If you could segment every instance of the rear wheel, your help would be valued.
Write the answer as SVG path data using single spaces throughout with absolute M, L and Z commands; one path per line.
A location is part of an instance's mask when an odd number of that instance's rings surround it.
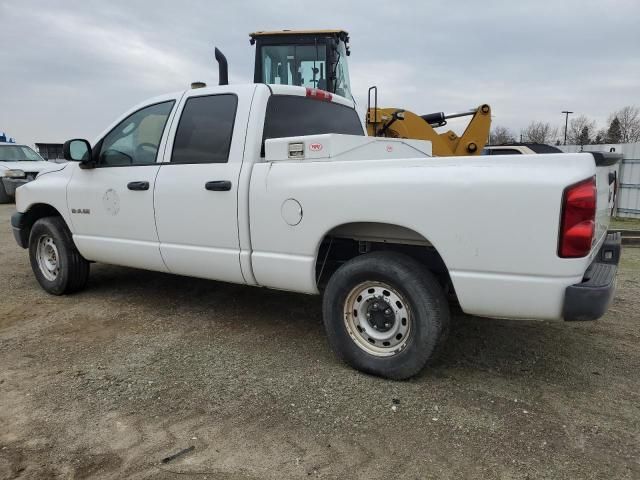
M 333 349 L 340 358 L 353 367 L 365 372 L 393 379 L 403 379 L 416 375 L 437 352 L 448 332 L 449 316 L 448 305 L 440 284 L 432 274 L 409 256 L 393 252 L 375 252 L 354 258 L 338 269 L 330 279 L 324 294 L 323 305 L 323 315 L 329 341 Z
M 31 266 L 37 280 L 44 290 L 52 294 L 59 295 L 70 293 L 80 290 L 86 285 L 89 273 L 89 262 L 83 258 L 76 248 L 70 232 L 62 218 L 58 217 L 46 217 L 36 221 L 31 230 L 29 241 L 29 251 Z

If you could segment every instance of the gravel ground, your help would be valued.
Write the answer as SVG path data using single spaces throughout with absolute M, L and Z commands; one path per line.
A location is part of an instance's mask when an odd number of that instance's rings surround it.
M 13 205 L 0 207 L 0 286 L 0 478 L 149 478 L 274 479 L 303 477 L 376 479 L 403 478 L 604 478 L 640 478 L 640 249 L 627 249 L 623 256 L 616 299 L 607 316 L 595 323 L 572 323 L 488 320 L 455 313 L 452 334 L 441 361 L 410 381 L 394 382 L 363 375 L 339 363 L 330 352 L 323 332 L 319 298 L 95 264 L 86 291 L 66 298 L 44 294 L 31 273 L 26 252 L 15 245 L 7 224 Z M 192 445 L 195 449 L 165 464 L 160 460 Z

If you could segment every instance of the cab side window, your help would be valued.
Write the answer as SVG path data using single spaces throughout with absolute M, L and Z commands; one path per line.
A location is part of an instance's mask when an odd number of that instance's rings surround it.
M 126 166 L 155 164 L 162 135 L 169 115 L 174 105 L 174 101 L 169 101 L 152 105 L 139 110 L 128 117 L 115 127 L 102 141 L 98 161 L 98 166 Z
M 237 106 L 237 96 L 232 94 L 213 95 L 189 98 L 186 103 L 181 116 L 176 133 L 171 160 L 172 164 L 207 163 L 224 163 L 228 161 Z

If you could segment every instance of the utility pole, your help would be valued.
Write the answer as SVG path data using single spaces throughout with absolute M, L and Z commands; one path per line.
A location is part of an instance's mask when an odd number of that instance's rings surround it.
M 565 114 L 565 121 L 564 140 L 564 145 L 568 144 L 567 143 L 567 135 L 568 119 L 568 115 L 573 113 L 575 112 L 569 111 L 562 111 L 561 113 Z

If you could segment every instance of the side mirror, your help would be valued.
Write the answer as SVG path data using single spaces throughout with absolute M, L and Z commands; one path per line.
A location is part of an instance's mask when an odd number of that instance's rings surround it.
M 63 146 L 63 158 L 69 161 L 86 162 L 90 162 L 92 158 L 92 151 L 91 146 L 87 140 L 81 139 L 73 139 L 65 142 Z

